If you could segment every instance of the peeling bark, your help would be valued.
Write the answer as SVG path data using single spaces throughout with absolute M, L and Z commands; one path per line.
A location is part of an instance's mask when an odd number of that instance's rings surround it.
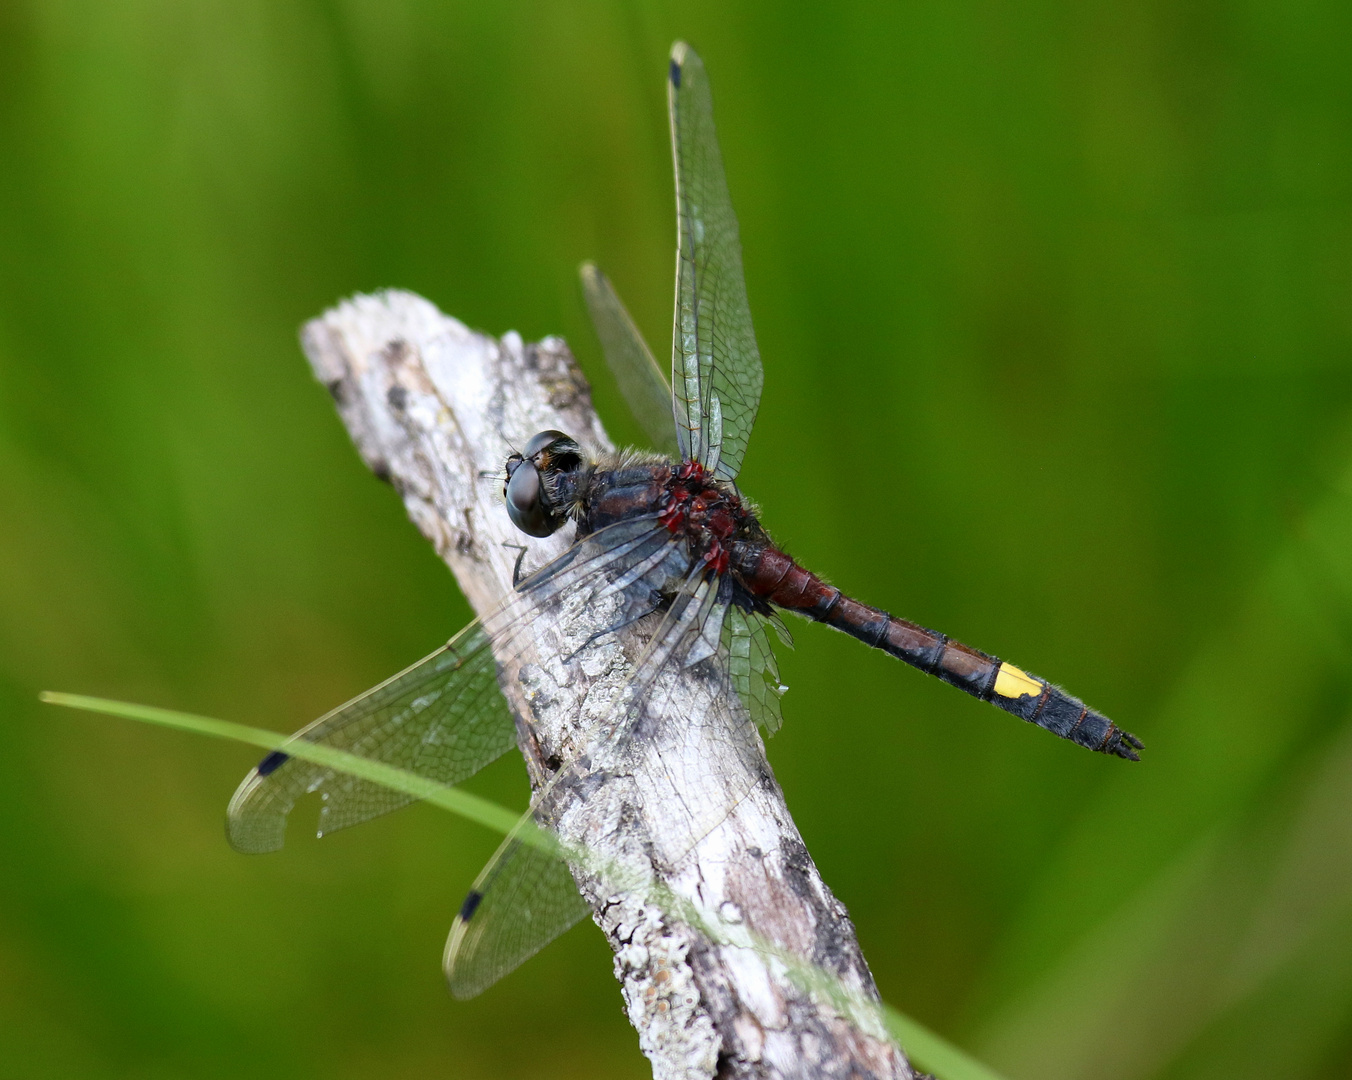
M 647 866 L 662 889 L 699 913 L 698 923 L 727 931 L 714 939 L 645 899 L 652 894 L 617 893 L 581 866 L 573 874 L 612 946 L 628 1013 L 658 1079 L 849 1077 L 915 1079 L 904 1054 L 874 1021 L 849 1018 L 800 986 L 783 964 L 748 942 L 761 939 L 832 974 L 853 995 L 876 1001 L 876 990 L 845 910 L 822 882 L 764 759 L 747 778 L 748 796 L 688 852 L 664 850 L 673 814 L 689 814 L 700 787 L 682 788 L 688 771 L 606 770 L 605 747 L 590 747 L 592 770 L 549 801 L 549 822 L 566 841 L 586 844 L 605 863 Z M 306 325 L 301 338 L 317 378 L 327 387 L 366 465 L 400 492 L 410 516 L 451 568 L 472 605 L 482 614 L 510 595 L 514 563 L 524 543 L 527 568 L 538 567 L 568 547 L 572 528 L 543 541 L 525 537 L 511 526 L 502 504 L 500 475 L 508 451 L 542 429 L 558 428 L 594 450 L 612 448 L 591 405 L 589 388 L 562 339 L 548 338 L 532 346 L 511 332 L 496 340 L 471 331 L 416 295 L 394 291 L 351 299 Z M 585 666 L 550 663 L 550 628 L 542 627 L 533 662 L 508 673 L 505 687 L 534 787 L 548 775 L 547 760 L 579 749 L 590 722 L 627 675 L 638 639 L 626 634 Z M 744 762 L 717 762 L 720 745 L 677 745 L 692 778 L 746 766 Z

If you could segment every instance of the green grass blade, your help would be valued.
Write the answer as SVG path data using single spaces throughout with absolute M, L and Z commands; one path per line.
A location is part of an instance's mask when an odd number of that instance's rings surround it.
M 500 833 L 506 834 L 517 825 L 520 815 L 489 801 L 459 789 L 443 785 L 398 768 L 327 746 L 298 740 L 268 730 L 172 710 L 74 694 L 43 692 L 39 699 L 47 703 L 136 720 L 161 726 L 250 744 L 268 750 L 280 750 L 298 758 L 348 773 L 402 792 L 457 814 Z M 529 841 L 556 848 L 551 835 L 537 829 L 538 838 Z
M 882 1007 L 883 1019 L 891 1035 L 906 1051 L 914 1066 L 932 1074 L 942 1080 L 1004 1080 L 1001 1075 L 918 1022 L 884 1003 Z

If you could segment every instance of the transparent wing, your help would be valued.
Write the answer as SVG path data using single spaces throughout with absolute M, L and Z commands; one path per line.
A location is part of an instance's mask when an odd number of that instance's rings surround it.
M 671 54 L 668 91 L 676 187 L 678 228 L 677 273 L 672 366 L 672 384 L 680 450 L 722 478 L 732 480 L 739 473 L 760 400 L 763 375 L 745 290 L 738 228 L 727 187 L 713 120 L 710 88 L 702 61 L 688 45 L 678 41 Z
M 579 272 L 588 309 L 608 364 L 633 413 L 649 438 L 654 449 L 673 455 L 678 452 L 670 386 L 639 331 L 605 275 L 591 261 L 580 265 Z
M 498 663 L 510 660 L 531 644 L 535 620 L 556 617 L 559 607 L 595 604 L 615 593 L 622 594 L 621 619 L 643 609 L 651 590 L 641 579 L 645 572 L 663 573 L 661 565 L 673 552 L 672 535 L 649 516 L 618 523 L 581 540 L 560 557 L 523 581 L 514 595 L 480 622 L 472 623 L 448 644 L 417 664 L 300 730 L 293 738 L 323 743 L 400 767 L 447 785 L 462 781 L 515 745 L 515 725 L 497 682 Z M 277 752 L 268 755 L 244 780 L 229 804 L 227 818 L 228 840 L 241 852 L 264 852 L 282 847 L 287 815 L 302 794 L 321 791 L 320 834 L 371 819 L 413 801 L 407 795 Z
M 635 735 L 627 744 L 626 774 L 632 775 L 640 798 L 663 823 L 662 834 L 651 837 L 653 856 L 668 864 L 677 864 L 708 834 L 719 827 L 767 771 L 763 748 L 732 677 L 730 657 L 721 646 L 722 629 L 730 610 L 724 603 L 702 612 L 689 633 L 701 640 L 683 655 L 679 650 L 648 687 L 636 712 Z
M 727 817 L 760 777 L 764 756 L 729 676 L 726 650 L 719 648 L 729 604 L 720 597 L 719 582 L 696 565 L 664 615 L 637 664 L 616 721 L 579 744 L 595 766 L 601 755 L 593 752 L 602 744 L 618 750 L 613 767 L 633 776 L 642 799 L 661 801 L 669 831 L 655 841 L 656 855 L 675 862 Z M 531 956 L 585 913 L 570 872 L 560 859 L 508 837 L 475 883 L 453 926 L 445 954 L 446 975 L 454 993 L 462 998 L 477 994 Z M 562 808 L 553 804 L 556 791 L 572 798 L 577 762 L 562 766 L 534 798 L 532 811 L 554 821 Z M 731 752 L 709 753 L 711 741 L 730 743 Z
M 556 856 L 509 836 L 476 880 L 455 920 L 445 951 L 443 964 L 453 996 L 462 999 L 474 997 L 525 961 L 585 916 L 589 910 L 579 893 L 567 865 Z
M 476 620 L 446 645 L 411 667 L 301 729 L 293 738 L 332 746 L 451 784 L 462 781 L 515 745 L 515 724 L 499 689 L 488 635 Z M 370 819 L 412 802 L 411 796 L 278 752 L 270 753 L 245 779 L 230 802 L 227 816 L 228 840 L 241 852 L 268 852 L 282 847 L 287 816 L 300 795 L 321 790 L 320 834 Z
M 768 633 L 770 623 L 768 618 L 733 607 L 730 611 L 724 629 L 724 637 L 728 655 L 729 676 L 753 721 L 768 735 L 776 733 L 782 725 L 781 698 L 787 687 L 781 684 L 777 662 Z
M 566 863 L 509 835 L 480 874 L 454 922 L 443 959 L 449 985 L 457 997 L 472 997 L 509 973 L 576 922 L 586 911 Z M 709 582 L 679 591 L 645 649 L 610 724 L 590 733 L 579 744 L 583 754 L 603 740 L 615 746 L 637 737 L 636 730 L 646 715 L 647 689 L 669 669 L 679 670 L 683 658 L 707 639 L 699 619 L 712 613 L 717 592 Z M 557 819 L 556 792 L 568 792 L 578 769 L 577 758 L 565 763 L 534 797 L 530 814 L 549 820 Z

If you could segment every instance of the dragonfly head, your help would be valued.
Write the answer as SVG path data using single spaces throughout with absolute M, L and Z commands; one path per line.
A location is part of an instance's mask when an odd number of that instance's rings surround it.
M 529 535 L 537 537 L 549 536 L 568 520 L 568 502 L 559 491 L 561 477 L 579 470 L 583 463 L 581 448 L 572 438 L 556 430 L 545 430 L 533 436 L 520 451 L 510 455 L 506 462 L 505 498 L 509 516 L 515 526 Z

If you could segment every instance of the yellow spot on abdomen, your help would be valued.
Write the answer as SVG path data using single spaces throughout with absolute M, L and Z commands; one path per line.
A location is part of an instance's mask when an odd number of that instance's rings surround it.
M 994 692 L 1002 697 L 1015 698 L 1027 695 L 1042 695 L 1044 684 L 1009 663 L 1002 663 L 995 681 Z

